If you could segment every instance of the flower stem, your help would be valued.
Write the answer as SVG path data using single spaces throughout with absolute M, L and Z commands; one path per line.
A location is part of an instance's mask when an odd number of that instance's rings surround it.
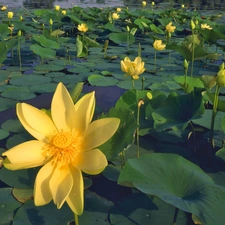
M 18 46 L 17 50 L 19 59 L 20 67 L 20 72 L 22 70 L 21 67 L 21 60 L 20 47 L 20 37 L 18 37 Z
M 134 80 L 132 77 L 132 85 L 133 89 L 135 89 Z
M 154 70 L 156 73 L 156 51 L 155 49 L 154 60 Z
M 144 102 L 141 98 L 138 103 L 137 114 L 137 124 L 136 135 L 137 151 L 137 158 L 141 157 L 140 156 L 140 148 L 139 144 L 140 146 L 139 140 L 139 136 L 140 120 L 140 109 L 142 104 L 143 106 Z
M 75 225 L 79 225 L 79 219 L 77 214 L 74 214 L 75 220 Z
M 213 135 L 214 129 L 215 118 L 217 113 L 218 101 L 220 87 L 217 83 L 216 88 L 216 89 L 214 97 L 213 107 L 211 119 L 210 137 L 210 143 L 213 149 L 215 146 Z
M 191 78 L 193 74 L 194 60 L 194 46 L 195 48 L 194 41 L 194 30 L 192 30 L 192 58 L 191 71 Z

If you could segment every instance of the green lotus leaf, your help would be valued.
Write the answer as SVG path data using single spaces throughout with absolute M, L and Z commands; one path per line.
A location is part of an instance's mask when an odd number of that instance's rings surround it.
M 127 33 L 123 32 L 125 33 L 112 33 L 109 35 L 109 39 L 115 43 L 118 44 L 125 45 L 129 45 L 134 43 L 135 41 L 135 37 L 131 34 Z
M 30 50 L 34 52 L 34 53 L 38 55 L 42 58 L 45 59 L 54 59 L 56 55 L 56 51 L 50 48 L 46 48 L 48 47 L 44 48 L 42 47 L 37 44 L 34 44 L 30 46 Z
M 164 201 L 186 212 L 194 214 L 205 225 L 224 224 L 225 216 L 223 212 L 223 207 L 225 199 L 225 188 L 221 186 L 215 185 L 213 180 L 199 167 L 191 162 L 178 155 L 170 154 L 153 153 L 141 156 L 140 158 L 133 159 L 129 159 L 125 166 L 121 172 L 118 182 L 121 184 L 132 183 L 137 189 L 146 194 L 158 197 Z
M 57 42 L 47 38 L 44 35 L 40 34 L 36 34 L 32 35 L 32 38 L 43 47 L 47 47 L 53 49 L 60 49 L 60 45 Z
M 4 139 L 9 136 L 9 131 L 2 129 L 0 129 L 0 140 Z
M 96 86 L 113 86 L 117 84 L 118 82 L 118 80 L 113 77 L 108 77 L 96 74 L 93 74 L 88 77 L 88 81 L 91 85 Z
M 165 129 L 172 128 L 172 127 L 180 130 L 184 130 L 190 121 L 191 121 L 200 117 L 204 113 L 204 109 L 203 98 L 201 92 L 201 90 L 196 90 L 186 95 L 178 95 L 177 93 L 173 92 L 169 95 L 165 101 L 152 113 L 152 116 L 154 120 L 154 126 L 156 130 L 161 131 Z

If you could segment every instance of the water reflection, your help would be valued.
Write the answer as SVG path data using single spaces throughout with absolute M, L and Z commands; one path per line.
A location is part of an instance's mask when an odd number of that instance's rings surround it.
M 106 7 L 127 6 L 131 7 L 133 6 L 137 6 L 141 4 L 142 0 L 1 0 L 1 4 L 10 6 L 11 7 L 19 7 L 24 6 L 27 8 L 53 8 L 55 4 L 56 5 L 60 5 L 63 8 L 67 8 L 71 7 L 75 5 L 78 5 L 82 7 Z M 147 1 L 150 6 L 150 2 L 155 1 L 156 5 L 156 6 L 163 7 L 167 7 L 168 5 L 171 7 L 177 7 L 181 5 L 181 4 L 185 4 L 187 7 L 201 9 L 224 9 L 225 5 L 224 0 L 152 0 L 148 1 Z

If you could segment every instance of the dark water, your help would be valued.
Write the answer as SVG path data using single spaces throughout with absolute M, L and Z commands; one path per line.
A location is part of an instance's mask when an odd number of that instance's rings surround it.
M 72 7 L 76 5 L 83 7 L 112 7 L 121 6 L 136 7 L 141 5 L 142 0 L 1 0 L 0 5 L 7 5 L 10 7 L 21 7 L 23 6 L 27 8 L 51 8 L 55 6 L 53 5 L 59 5 L 63 8 L 68 8 Z M 181 4 L 183 4 L 189 8 L 206 9 L 212 10 L 219 9 L 225 9 L 225 1 L 223 0 L 155 0 L 155 7 L 180 7 Z M 151 4 L 152 0 L 146 0 L 147 4 L 146 8 L 151 6 Z

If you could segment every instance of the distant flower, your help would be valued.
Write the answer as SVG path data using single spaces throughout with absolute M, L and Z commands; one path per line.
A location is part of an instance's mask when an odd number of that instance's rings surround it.
M 49 22 L 49 23 L 52 27 L 53 24 L 53 21 L 50 17 Z
M 151 5 L 154 6 L 155 4 L 154 0 L 152 3 L 151 1 Z
M 145 2 L 147 1 L 142 1 L 142 7 L 145 7 L 147 3 Z
M 14 14 L 14 13 L 9 11 L 7 15 L 8 19 L 12 19 Z
M 1 9 L 1 11 L 4 11 L 8 8 L 6 6 L 2 6 Z
M 59 83 L 53 96 L 51 107 L 51 115 L 49 116 L 44 112 L 26 103 L 18 103 L 16 108 L 18 117 L 24 128 L 37 140 L 31 140 L 20 144 L 10 149 L 2 154 L 5 158 L 3 164 L 7 169 L 14 170 L 18 170 L 42 166 L 37 174 L 34 187 L 34 202 L 36 206 L 46 205 L 52 200 L 57 206 L 57 208 L 61 208 L 66 201 L 70 208 L 76 215 L 81 215 L 83 211 L 84 199 L 84 184 L 82 172 L 92 175 L 98 174 L 104 170 L 108 163 L 106 157 L 97 147 L 101 145 L 111 138 L 118 128 L 120 120 L 117 118 L 109 118 L 99 119 L 92 122 L 95 106 L 95 93 L 93 92 L 85 95 L 74 105 L 73 101 L 69 93 L 63 84 Z
M 140 57 L 136 57 L 134 61 L 131 61 L 129 57 L 125 57 L 124 60 L 121 60 L 121 69 L 124 73 L 125 71 L 125 76 L 130 76 L 134 79 L 136 80 L 139 79 L 139 75 L 141 75 L 145 70 L 144 66 L 144 62 L 142 62 L 142 58 Z
M 60 6 L 59 5 L 55 5 L 55 10 L 58 11 L 60 10 Z
M 61 13 L 64 15 L 66 15 L 66 10 L 62 10 Z
M 84 32 L 84 33 L 88 31 L 88 26 L 87 25 L 83 23 L 83 24 L 78 25 L 77 29 L 82 32 Z
M 172 22 L 170 22 L 170 23 L 166 25 L 166 31 L 169 33 L 173 33 L 175 31 L 176 27 L 177 26 L 172 26 Z
M 113 13 L 112 15 L 112 19 L 115 20 L 119 19 L 119 14 L 117 13 Z
M 210 25 L 205 24 L 201 24 L 201 28 L 202 30 L 209 29 L 207 30 L 212 30 L 212 27 L 208 26 Z
M 162 44 L 162 40 L 155 40 L 153 44 L 154 49 L 157 50 L 164 50 L 166 46 L 166 44 Z
M 116 8 L 117 13 L 118 12 L 121 12 L 123 10 L 120 8 Z
M 182 3 L 181 8 L 185 8 L 185 5 L 183 4 Z

